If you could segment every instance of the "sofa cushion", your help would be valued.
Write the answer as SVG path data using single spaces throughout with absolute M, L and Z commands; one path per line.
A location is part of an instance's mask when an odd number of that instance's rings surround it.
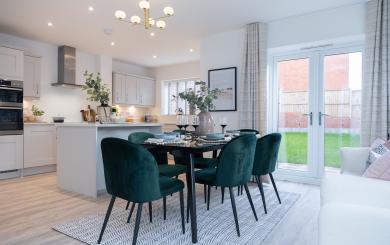
M 361 177 L 357 176 L 329 174 L 323 178 L 321 188 L 321 204 L 324 205 L 328 203 L 334 203 L 332 202 L 351 204 L 384 208 L 390 209 L 390 182 L 386 181 Z
M 385 146 L 390 144 L 386 144 L 387 142 L 382 139 L 378 138 L 371 144 L 370 148 L 369 157 L 368 155 L 367 165 L 369 165 L 373 163 L 379 158 L 387 152 L 390 150 Z
M 321 208 L 319 220 L 319 245 L 374 245 L 386 245 L 390 244 L 390 234 L 389 230 L 390 224 L 390 211 L 386 209 L 377 208 L 355 205 L 335 203 L 329 203 Z
M 363 176 L 365 177 L 372 178 L 380 179 L 390 181 L 390 151 L 388 151 L 382 156 L 376 160 L 368 167 Z

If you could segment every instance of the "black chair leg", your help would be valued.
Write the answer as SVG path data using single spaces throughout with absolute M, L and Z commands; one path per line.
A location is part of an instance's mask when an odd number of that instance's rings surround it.
M 225 188 L 223 187 L 221 187 L 222 201 L 222 205 L 224 202 L 224 198 Z
M 209 184 L 208 188 L 207 197 L 207 210 L 209 210 L 210 201 L 210 197 L 211 187 Z
M 238 188 L 237 191 L 237 196 L 241 195 L 240 194 L 240 186 L 236 187 Z
M 164 220 L 166 220 L 166 197 L 163 197 L 163 210 Z
M 187 214 L 186 221 L 188 224 L 189 222 L 189 195 L 187 192 L 187 212 L 186 216 Z
M 131 208 L 130 211 L 127 221 L 127 223 L 129 223 L 132 216 L 133 210 L 134 212 L 135 204 L 136 203 L 133 203 Z
M 265 214 L 267 214 L 267 211 L 265 199 L 263 187 L 262 183 L 261 176 L 256 176 L 255 179 L 256 177 L 256 181 L 262 197 L 263 206 Z
M 181 215 L 182 231 L 184 235 L 185 233 L 185 227 L 184 212 L 184 200 L 183 191 L 180 191 L 180 211 Z
M 143 203 L 139 203 L 138 206 L 136 217 L 136 221 L 134 229 L 133 240 L 132 244 L 135 245 L 136 245 L 137 241 L 138 234 L 140 223 L 141 216 Z
M 255 217 L 255 220 L 258 221 L 257 215 L 255 210 L 254 205 L 252 201 L 252 200 L 249 189 L 248 188 L 247 184 L 244 185 L 244 186 L 246 194 L 252 209 L 253 213 Z
M 105 230 L 111 213 L 112 211 L 112 210 L 116 197 L 112 196 L 112 197 L 109 204 L 105 217 L 101 231 L 99 236 L 98 243 L 99 245 L 101 241 Z
M 206 184 L 202 185 L 204 186 L 204 203 L 207 203 L 207 199 L 206 188 L 207 188 Z
M 126 207 L 125 211 L 126 210 L 128 210 L 130 202 L 131 201 L 128 201 Z
M 279 202 L 281 205 L 281 200 L 276 186 L 272 173 L 269 174 L 269 175 L 271 179 L 272 184 L 277 196 Z
M 149 213 L 150 223 L 152 223 L 152 202 L 149 202 Z
M 243 190 L 244 188 L 241 184 L 241 195 L 243 195 Z
M 237 234 L 240 238 L 240 233 L 238 221 L 236 207 L 235 203 L 234 194 L 232 187 L 229 187 L 230 196 L 231 200 L 231 203 L 233 211 L 235 222 L 237 233 Z

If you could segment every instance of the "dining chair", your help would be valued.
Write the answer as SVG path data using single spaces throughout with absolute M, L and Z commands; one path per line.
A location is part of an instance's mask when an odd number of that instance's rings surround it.
M 184 212 L 184 199 L 183 195 L 184 183 L 180 180 L 159 175 L 159 173 L 156 161 L 152 154 L 141 146 L 122 139 L 114 138 L 104 138 L 101 143 L 102 154 L 105 180 L 107 192 L 112 196 L 106 213 L 98 241 L 98 245 L 101 242 L 116 198 L 120 198 L 138 204 L 132 244 L 136 245 L 141 218 L 142 209 L 144 203 L 149 203 L 175 193 L 179 192 L 180 196 L 180 205 L 182 229 L 183 234 L 185 233 Z M 148 214 L 151 215 L 151 209 Z
M 267 210 L 264 193 L 263 185 L 261 177 L 263 175 L 269 175 L 279 203 L 281 204 L 281 200 L 278 191 L 272 174 L 275 170 L 278 157 L 278 154 L 282 136 L 280 133 L 273 133 L 262 137 L 258 139 L 256 145 L 256 149 L 253 167 L 253 171 L 252 173 L 255 177 L 256 181 L 262 197 L 262 200 L 265 213 L 267 214 Z
M 179 175 L 186 172 L 186 167 L 182 165 L 174 164 L 168 164 L 167 152 L 151 152 L 155 158 L 158 164 L 159 174 L 168 177 L 174 177 L 178 178 Z M 147 132 L 133 132 L 128 137 L 128 141 L 135 144 L 143 144 L 146 140 L 150 138 L 154 138 L 154 134 Z M 167 198 L 163 197 L 163 211 L 164 221 L 166 218 L 166 199 Z M 135 203 L 133 203 L 130 210 L 130 214 L 128 220 L 129 221 L 131 217 L 135 207 Z M 128 210 L 130 202 L 127 202 L 126 210 Z M 149 204 L 149 209 L 152 210 L 152 203 Z M 152 218 L 150 216 L 150 222 L 152 222 Z M 149 212 L 152 213 L 152 211 Z
M 208 168 L 201 170 L 195 171 L 195 179 L 196 183 L 205 184 L 209 186 L 217 186 L 222 188 L 220 189 L 228 188 L 229 190 L 231 202 L 238 237 L 240 234 L 233 188 L 243 185 L 256 221 L 257 221 L 257 215 L 252 200 L 247 184 L 249 181 L 252 173 L 256 144 L 256 135 L 242 135 L 232 140 L 223 147 L 218 158 L 218 160 L 216 168 Z M 209 207 L 210 198 L 208 198 L 208 205 Z

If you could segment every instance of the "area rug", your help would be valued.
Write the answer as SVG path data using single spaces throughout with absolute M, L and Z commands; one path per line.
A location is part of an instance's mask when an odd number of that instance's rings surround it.
M 197 186 L 198 244 L 229 244 L 233 245 L 248 244 L 262 244 L 267 237 L 285 216 L 301 195 L 293 193 L 279 192 L 283 204 L 279 204 L 272 188 L 265 188 L 265 192 L 268 214 L 264 213 L 261 197 L 258 189 L 254 184 L 249 187 L 258 217 L 258 221 L 256 222 L 244 191 L 243 195 L 237 196 L 237 188 L 235 188 L 235 197 L 241 236 L 237 236 L 229 194 L 226 190 L 224 204 L 221 203 L 221 190 L 212 188 L 210 202 L 210 210 L 207 212 L 201 186 Z M 190 223 L 186 223 L 186 233 L 182 235 L 179 200 L 178 194 L 171 196 L 167 196 L 167 219 L 163 220 L 162 200 L 153 202 L 153 223 L 149 222 L 148 204 L 144 204 L 137 244 L 142 245 L 167 244 L 172 245 L 191 244 L 191 230 Z M 135 211 L 129 225 L 126 222 L 129 212 L 125 209 L 126 201 L 116 201 L 101 244 L 131 244 L 135 220 Z M 63 224 L 55 225 L 53 229 L 75 239 L 88 244 L 96 244 L 106 210 L 100 213 L 75 219 Z

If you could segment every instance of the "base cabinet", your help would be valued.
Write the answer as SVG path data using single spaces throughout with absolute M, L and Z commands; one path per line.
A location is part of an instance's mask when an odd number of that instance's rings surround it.
M 15 170 L 17 170 L 23 168 L 23 136 L 21 135 L 12 135 L 10 136 L 0 136 L 0 157 L 1 155 L 0 164 L 0 172 Z
M 56 164 L 56 129 L 55 125 L 25 125 L 24 134 L 24 168 L 36 167 L 48 165 Z

